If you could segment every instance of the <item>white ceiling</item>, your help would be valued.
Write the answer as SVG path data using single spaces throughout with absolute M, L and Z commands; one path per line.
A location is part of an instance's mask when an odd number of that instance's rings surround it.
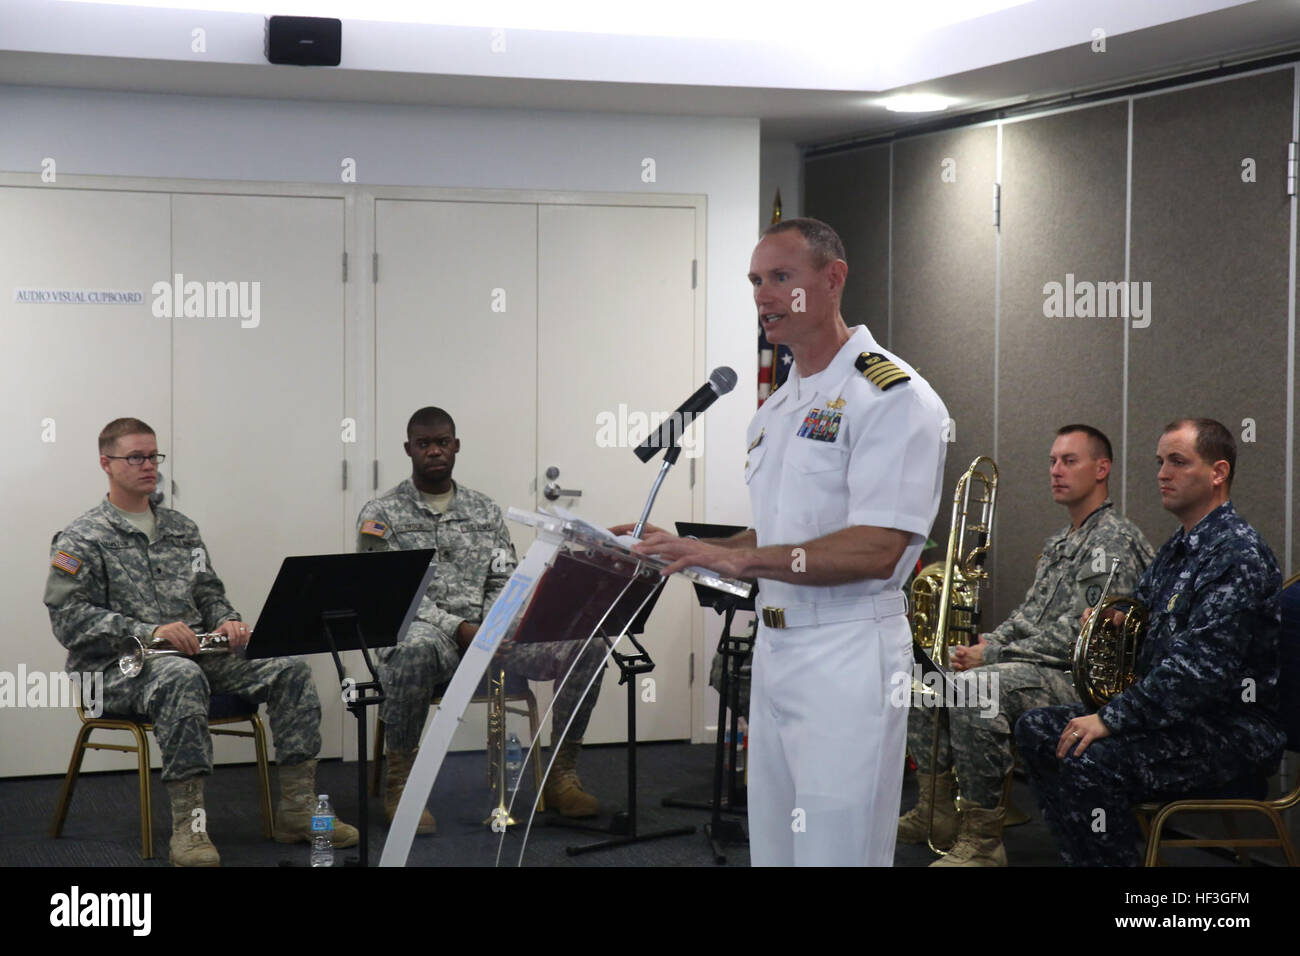
M 825 10 L 817 21 L 842 40 L 822 50 L 784 46 L 775 38 L 717 40 L 506 30 L 509 54 L 493 57 L 487 29 L 345 21 L 343 65 L 339 68 L 269 66 L 261 55 L 262 16 L 248 13 L 202 13 L 44 0 L 0 0 L 0 83 L 156 92 L 494 108 L 581 110 L 682 115 L 759 117 L 765 139 L 822 142 L 929 121 L 935 114 L 908 116 L 886 112 L 878 103 L 882 93 L 904 90 L 941 93 L 959 99 L 957 113 L 1098 89 L 1300 47 L 1300 0 L 1095 0 L 1038 0 L 930 31 L 890 50 L 890 37 L 872 36 L 873 56 L 856 54 Z M 192 29 L 203 27 L 207 48 L 201 55 L 190 51 Z M 1092 28 L 1106 29 L 1106 52 L 1092 51 Z

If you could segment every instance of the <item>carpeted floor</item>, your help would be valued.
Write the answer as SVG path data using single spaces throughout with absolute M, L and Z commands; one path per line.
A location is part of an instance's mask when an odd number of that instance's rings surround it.
M 0 866 L 166 866 L 170 819 L 166 790 L 156 771 L 153 778 L 155 860 L 140 861 L 137 786 L 135 773 L 88 774 L 79 781 L 62 838 L 53 840 L 48 834 L 63 779 L 53 777 L 0 779 Z M 713 854 L 702 828 L 709 818 L 708 812 L 661 807 L 665 795 L 706 801 L 711 784 L 712 746 L 657 742 L 638 749 L 639 798 L 638 831 L 644 834 L 667 828 L 696 825 L 697 832 L 571 857 L 565 850 L 604 838 L 549 825 L 548 815 L 539 815 L 528 840 L 523 862 L 527 866 L 639 866 L 653 867 L 714 866 Z M 429 804 L 438 822 L 438 835 L 417 838 L 408 863 L 419 866 L 493 866 L 501 844 L 501 865 L 517 864 L 523 828 L 513 828 L 503 840 L 482 824 L 490 808 L 482 752 L 449 755 Z M 207 784 L 208 830 L 226 866 L 275 866 L 285 862 L 305 866 L 309 855 L 308 845 L 280 845 L 263 838 L 255 795 L 257 771 L 251 766 L 219 767 Z M 584 749 L 580 770 L 586 788 L 600 797 L 607 810 L 597 823 L 608 827 L 612 813 L 626 806 L 626 750 L 613 745 Z M 1013 787 L 1013 801 L 1032 814 L 1030 823 L 1006 829 L 1005 842 L 1009 860 L 1014 866 L 1056 866 L 1060 863 L 1052 839 L 1040 820 L 1030 789 L 1019 779 Z M 329 760 L 320 766 L 318 787 L 330 793 L 340 817 L 354 824 L 358 817 L 355 764 Z M 378 799 L 371 804 L 370 858 L 377 863 L 387 831 Z M 894 860 L 898 866 L 924 866 L 935 858 L 924 846 L 899 846 Z M 1198 850 L 1170 853 L 1168 862 L 1192 865 L 1229 865 Z M 744 845 L 727 849 L 728 866 L 748 866 L 750 854 Z M 905 780 L 902 807 L 915 803 L 916 785 L 910 773 Z

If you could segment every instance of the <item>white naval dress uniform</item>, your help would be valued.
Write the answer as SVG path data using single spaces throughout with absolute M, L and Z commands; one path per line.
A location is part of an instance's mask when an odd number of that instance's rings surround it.
M 832 586 L 811 586 L 761 579 L 757 605 L 762 613 L 754 657 L 750 723 L 748 814 L 752 865 L 892 865 L 905 756 L 907 708 L 890 705 L 891 678 L 912 673 L 911 639 L 901 587 L 918 557 L 939 507 L 946 447 L 942 434 L 947 411 L 934 390 L 908 364 L 880 349 L 865 326 L 859 326 L 823 372 L 801 379 L 796 369 L 756 413 L 748 431 L 746 469 L 758 546 L 787 544 L 793 547 L 856 524 L 908 531 L 912 538 L 889 579 L 873 579 Z M 865 352 L 872 356 L 866 375 L 854 365 Z

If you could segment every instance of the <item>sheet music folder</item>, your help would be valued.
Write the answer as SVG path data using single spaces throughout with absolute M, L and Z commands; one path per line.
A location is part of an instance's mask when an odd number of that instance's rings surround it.
M 584 640 L 596 631 L 612 636 L 621 633 L 643 633 L 646 620 L 657 601 L 665 579 L 656 570 L 631 559 L 602 550 L 564 550 L 556 553 L 550 566 L 540 579 L 514 636 L 515 643 L 543 641 Z
M 254 629 L 255 639 L 248 644 L 248 658 L 259 658 L 331 652 L 324 634 L 324 621 L 354 614 L 357 626 L 332 629 L 337 651 L 360 649 L 362 635 L 368 648 L 394 646 L 414 618 L 435 571 L 432 548 L 419 550 L 298 556 L 285 557 Z

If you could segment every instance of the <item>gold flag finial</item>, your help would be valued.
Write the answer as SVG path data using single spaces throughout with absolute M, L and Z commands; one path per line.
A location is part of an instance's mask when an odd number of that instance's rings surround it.
M 774 201 L 771 222 L 773 224 L 780 222 L 782 218 L 782 208 L 780 191 L 778 186 Z

